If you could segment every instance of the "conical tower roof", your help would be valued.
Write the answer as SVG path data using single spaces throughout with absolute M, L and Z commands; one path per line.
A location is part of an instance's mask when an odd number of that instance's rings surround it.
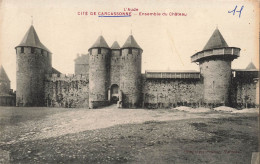
M 141 48 L 137 43 L 133 36 L 134 35 L 130 35 L 127 39 L 123 46 L 121 47 L 124 48 L 136 48 L 141 49 Z
M 211 49 L 215 48 L 228 47 L 228 45 L 218 29 L 216 29 L 212 35 L 203 49 L 204 50 Z
M 17 47 L 25 46 L 39 48 L 47 51 L 50 52 L 50 50 L 41 43 L 39 38 L 35 30 L 33 25 L 31 25 L 29 29 L 25 35 L 23 39 L 19 45 Z
M 251 61 L 248 66 L 247 65 L 246 70 L 256 70 L 257 69 L 253 63 Z
M 112 44 L 111 49 L 120 49 L 120 47 L 117 41 L 116 41 Z
M 103 35 L 99 36 L 95 43 L 88 49 L 97 48 L 108 48 L 109 50 L 109 47 L 103 36 L 101 36 Z
M 0 71 L 0 81 L 9 81 L 10 83 L 10 81 L 2 65 L 1 64 Z

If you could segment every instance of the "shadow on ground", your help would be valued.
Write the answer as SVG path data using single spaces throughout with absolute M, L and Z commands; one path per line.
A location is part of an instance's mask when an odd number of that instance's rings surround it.
M 133 124 L 117 125 L 107 128 L 91 130 L 44 139 L 28 141 L 23 141 L 12 144 L 1 144 L 0 149 L 10 152 L 10 163 L 223 163 L 221 164 L 230 163 L 250 163 L 252 152 L 258 151 L 258 138 L 257 133 L 258 129 L 257 122 L 257 116 L 245 116 L 239 116 L 224 118 L 198 118 L 169 121 L 149 121 L 139 124 Z

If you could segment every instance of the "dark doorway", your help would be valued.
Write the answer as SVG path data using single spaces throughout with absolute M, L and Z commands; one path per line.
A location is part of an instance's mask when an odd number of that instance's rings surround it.
M 119 86 L 117 84 L 113 84 L 111 87 L 111 103 L 117 103 L 117 102 L 119 99 Z

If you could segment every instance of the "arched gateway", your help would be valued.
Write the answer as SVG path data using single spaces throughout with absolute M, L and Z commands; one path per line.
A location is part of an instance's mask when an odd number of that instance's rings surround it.
M 119 99 L 119 86 L 117 84 L 113 84 L 111 87 L 110 91 L 111 93 L 111 103 L 117 103 L 117 102 Z

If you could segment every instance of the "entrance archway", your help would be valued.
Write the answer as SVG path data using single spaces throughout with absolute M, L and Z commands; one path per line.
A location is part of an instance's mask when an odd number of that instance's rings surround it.
M 119 99 L 119 86 L 117 84 L 113 84 L 111 87 L 110 91 L 111 93 L 111 103 L 117 103 L 117 102 Z

